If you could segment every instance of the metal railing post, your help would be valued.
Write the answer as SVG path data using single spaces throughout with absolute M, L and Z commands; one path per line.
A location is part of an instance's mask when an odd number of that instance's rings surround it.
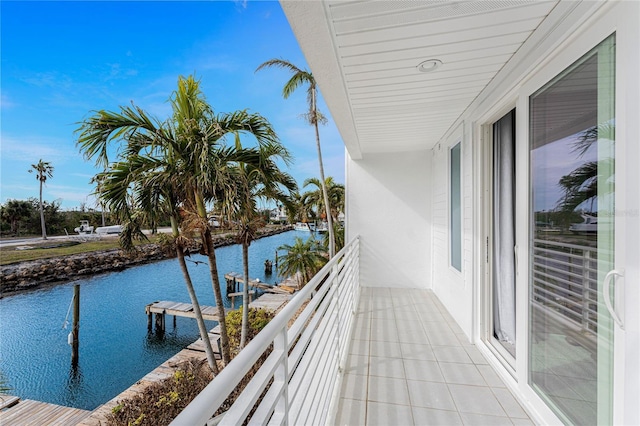
M 336 347 L 336 365 L 338 365 L 338 372 L 341 373 L 340 360 L 341 332 L 340 321 L 340 317 L 341 309 L 340 304 L 341 294 L 339 293 L 342 289 L 338 269 L 338 264 L 333 266 L 332 272 L 334 275 L 332 285 L 337 287 L 333 294 L 335 310 L 335 319 L 336 335 L 335 339 Z M 343 260 L 347 257 L 345 256 Z
M 590 271 L 589 271 L 591 259 L 591 252 L 588 248 L 583 251 L 583 257 L 582 270 L 583 274 L 582 283 L 583 288 L 582 305 L 582 318 L 581 331 L 588 331 L 589 325 L 589 308 L 590 300 L 589 296 L 590 290 Z
M 274 351 L 281 353 L 279 362 L 274 374 L 274 385 L 282 386 L 282 390 L 274 411 L 274 417 L 281 418 L 283 419 L 282 424 L 286 426 L 289 421 L 289 408 L 288 385 L 288 352 L 287 329 L 285 326 L 278 335 L 273 339 Z

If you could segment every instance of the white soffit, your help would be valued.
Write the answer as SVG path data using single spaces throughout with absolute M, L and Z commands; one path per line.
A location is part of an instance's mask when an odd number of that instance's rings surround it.
M 500 1 L 480 0 L 476 1 L 386 0 L 362 1 L 283 1 L 281 3 L 351 156 L 355 160 L 367 153 L 425 150 L 432 148 L 555 7 L 559 1 Z M 431 59 L 439 59 L 443 64 L 433 72 L 424 73 L 417 70 L 419 63 Z

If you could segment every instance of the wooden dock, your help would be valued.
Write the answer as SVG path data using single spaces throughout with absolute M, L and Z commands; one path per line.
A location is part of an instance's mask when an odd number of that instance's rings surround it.
M 261 309 L 270 310 L 275 312 L 282 308 L 292 297 L 290 294 L 263 294 L 263 295 L 251 303 L 250 307 Z
M 4 426 L 37 426 L 44 425 L 57 426 L 76 425 L 91 415 L 89 411 L 26 399 L 22 400 L 16 397 L 12 397 L 4 395 L 0 398 L 6 402 L 11 398 L 14 403 L 0 411 L 0 424 Z
M 165 319 L 166 315 L 174 315 L 174 327 L 176 322 L 176 317 L 196 318 L 193 309 L 193 305 L 189 303 L 176 302 L 172 301 L 157 301 L 147 305 L 146 304 L 145 311 L 148 317 L 148 321 L 147 326 L 150 331 L 152 328 L 152 318 L 153 314 L 156 314 L 156 330 L 161 331 L 167 330 L 166 329 Z M 204 320 L 215 321 L 219 321 L 218 308 L 214 306 L 207 306 L 201 305 L 200 309 Z
M 189 303 L 185 303 L 169 301 L 158 301 L 146 306 L 145 309 L 147 315 L 154 314 L 152 313 L 159 314 L 171 315 L 190 318 L 195 318 L 195 314 L 193 310 L 193 305 Z M 219 321 L 218 310 L 216 306 L 205 306 L 201 305 L 200 308 L 202 315 L 205 320 L 215 321 Z
M 291 294 L 292 291 L 285 289 L 276 286 L 263 283 L 256 279 L 257 280 L 250 280 L 249 286 L 254 288 L 259 289 L 267 293 L 285 294 Z M 231 272 L 224 275 L 226 281 L 227 287 L 227 292 L 239 292 L 239 284 L 244 284 L 244 280 L 243 275 L 235 272 Z
M 235 305 L 235 298 L 238 297 L 243 297 L 243 292 L 237 292 L 233 293 L 230 293 L 226 296 L 231 298 L 231 306 L 234 307 Z M 249 293 L 249 302 L 251 303 L 252 300 L 255 295 L 255 290 L 251 290 L 247 293 Z

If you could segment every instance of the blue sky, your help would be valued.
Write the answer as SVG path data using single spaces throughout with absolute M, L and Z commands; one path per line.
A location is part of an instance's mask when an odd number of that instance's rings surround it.
M 305 178 L 319 176 L 313 129 L 300 118 L 307 105 L 303 89 L 285 101 L 281 95 L 282 87 L 290 75 L 282 69 L 271 69 L 253 73 L 261 63 L 272 58 L 284 58 L 306 69 L 306 63 L 278 2 L 227 2 L 217 1 L 185 2 L 148 1 L 68 2 L 17 2 L 1 1 L 0 5 L 1 27 L 1 140 L 0 201 L 38 197 L 38 181 L 27 170 L 41 158 L 52 163 L 55 169 L 53 179 L 47 182 L 43 197 L 47 201 L 60 200 L 64 209 L 78 208 L 82 202 L 88 207 L 95 207 L 90 179 L 98 170 L 78 153 L 76 145 L 78 123 L 100 109 L 117 111 L 121 105 L 136 104 L 162 121 L 170 115 L 170 106 L 167 102 L 180 75 L 196 74 L 207 99 L 218 113 L 245 109 L 262 114 L 272 123 L 281 140 L 293 153 L 296 161 L 289 171 L 301 184 Z M 326 107 L 321 99 L 320 107 L 330 121 L 320 129 L 326 175 L 344 183 L 344 145 Z

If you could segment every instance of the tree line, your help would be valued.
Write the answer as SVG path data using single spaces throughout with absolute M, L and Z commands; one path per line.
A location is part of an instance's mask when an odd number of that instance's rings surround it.
M 40 201 L 36 198 L 32 197 L 25 200 L 8 200 L 0 206 L 0 232 L 3 237 L 18 236 L 30 236 L 41 235 Z M 69 211 L 63 211 L 60 207 L 62 203 L 58 200 L 50 201 L 42 200 L 42 209 L 48 235 L 65 235 L 65 230 L 70 234 L 75 234 L 73 229 L 79 225 L 80 220 L 87 220 L 92 224 L 102 224 L 102 212 L 81 206 L 79 210 Z M 113 224 L 110 214 L 106 213 L 105 218 L 107 224 Z

